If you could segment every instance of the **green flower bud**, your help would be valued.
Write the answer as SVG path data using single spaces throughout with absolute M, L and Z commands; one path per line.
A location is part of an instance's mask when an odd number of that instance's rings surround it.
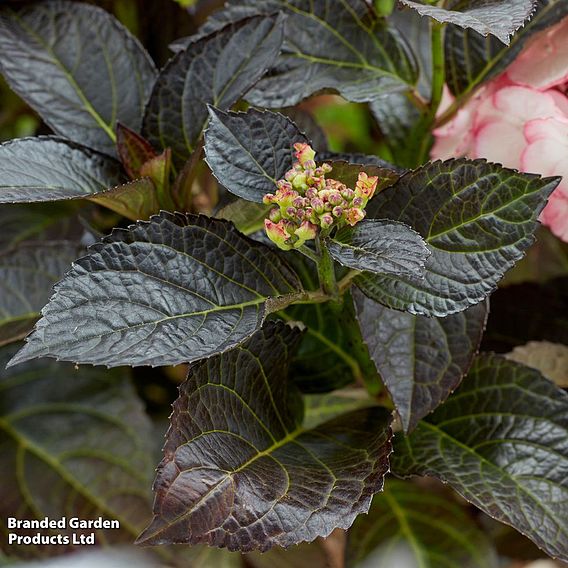
M 277 223 L 274 223 L 268 219 L 265 219 L 265 227 L 266 233 L 269 239 L 281 249 L 287 251 L 293 248 L 288 242 L 289 238 L 290 237 L 285 228 L 283 220 Z

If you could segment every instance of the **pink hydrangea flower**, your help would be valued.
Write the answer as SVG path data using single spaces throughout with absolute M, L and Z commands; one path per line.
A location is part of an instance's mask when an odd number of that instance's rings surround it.
M 550 176 L 562 176 L 564 179 L 552 195 L 540 219 L 558 237 L 568 242 L 568 98 L 565 93 L 568 89 L 568 17 L 562 22 L 536 36 L 507 70 L 499 77 L 482 87 L 450 121 L 434 131 L 435 143 L 431 153 L 432 159 L 445 159 L 453 157 L 485 158 L 522 171 Z M 441 107 L 442 113 L 454 100 L 447 89 Z

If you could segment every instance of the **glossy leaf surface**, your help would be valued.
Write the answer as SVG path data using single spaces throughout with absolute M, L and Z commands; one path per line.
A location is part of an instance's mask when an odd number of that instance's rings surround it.
M 401 419 L 405 432 L 413 429 L 419 420 L 436 408 L 459 384 L 471 364 L 479 346 L 487 317 L 487 305 L 483 302 L 462 312 L 442 318 L 428 318 L 390 309 L 377 303 L 355 290 L 353 294 L 362 334 L 383 381 L 389 392 Z
M 366 511 L 373 494 L 381 489 L 390 451 L 389 414 L 385 409 L 373 408 L 354 411 L 308 431 L 302 427 L 303 406 L 300 394 L 286 378 L 291 354 L 296 347 L 301 334 L 298 330 L 281 323 L 269 323 L 240 347 L 192 366 L 174 407 L 163 460 L 159 467 L 155 487 L 154 520 L 137 541 L 144 544 L 182 543 L 193 544 L 204 543 L 240 551 L 266 550 L 276 545 L 285 546 L 327 535 L 336 527 L 348 528 L 358 513 Z
M 145 104 L 150 93 L 156 74 L 154 64 L 139 42 L 114 18 L 104 10 L 87 4 L 62 0 L 46 0 L 15 9 L 4 4 L 0 11 L 0 65 L 2 73 L 12 88 L 33 107 L 56 133 L 108 154 L 115 155 L 115 129 L 117 120 L 136 131 L 140 127 Z
M 544 178 L 511 170 L 480 160 L 471 161 L 460 159 L 428 164 L 404 175 L 394 186 L 378 194 L 367 206 L 368 217 L 393 219 L 405 223 L 422 235 L 432 252 L 426 263 L 425 277 L 421 280 L 413 278 L 406 279 L 364 274 L 354 281 L 369 297 L 389 307 L 419 315 L 444 316 L 461 311 L 481 301 L 492 292 L 506 271 L 522 258 L 526 250 L 534 241 L 534 232 L 538 225 L 537 219 L 549 195 L 558 184 L 558 178 Z
M 402 37 L 395 30 L 388 28 L 383 20 L 377 17 L 364 0 L 348 0 L 338 3 L 331 0 L 318 0 L 310 2 L 303 0 L 270 0 L 259 3 L 251 0 L 229 4 L 221 11 L 214 14 L 203 26 L 202 33 L 207 33 L 246 16 L 260 13 L 269 14 L 281 10 L 287 15 L 284 43 L 282 53 L 269 74 L 246 97 L 252 104 L 272 108 L 280 108 L 292 106 L 313 94 L 325 89 L 337 90 L 345 99 L 361 102 L 373 100 L 389 92 L 405 89 L 415 82 L 415 64 Z
M 294 158 L 293 144 L 298 143 L 310 143 L 306 137 L 290 119 L 278 113 L 253 109 L 245 113 L 224 112 L 211 108 L 210 113 L 211 118 L 205 137 L 206 160 L 217 180 L 232 193 L 247 200 L 261 203 L 264 194 L 276 192 L 276 183 L 291 168 Z
M 38 137 L 18 139 L 0 145 L 0 203 L 26 203 L 52 201 L 86 197 L 120 184 L 124 178 L 119 163 L 112 158 L 57 137 Z
M 12 364 L 33 358 L 47 356 L 80 363 L 103 364 L 110 366 L 129 365 L 172 365 L 197 360 L 228 349 L 242 342 L 261 326 L 266 314 L 278 308 L 282 297 L 298 293 L 300 286 L 296 276 L 273 250 L 242 236 L 230 223 L 201 216 L 164 213 L 148 222 L 141 222 L 126 229 L 117 230 L 89 249 L 88 255 L 78 260 L 56 288 L 54 296 L 42 312 L 43 317 Z
M 346 226 L 340 229 L 335 236 L 326 242 L 332 257 L 343 266 L 376 274 L 389 274 L 393 276 L 406 276 L 420 279 L 423 274 L 425 263 L 430 253 L 426 244 L 420 235 L 403 223 L 385 220 L 367 219 L 359 222 L 354 227 Z
M 393 471 L 400 476 L 419 475 L 434 476 L 449 484 L 465 498 L 494 518 L 510 525 L 531 539 L 548 554 L 563 560 L 568 559 L 568 436 L 568 395 L 535 370 L 491 354 L 479 356 L 459 389 L 432 415 L 420 423 L 415 431 L 407 438 L 402 435 L 395 440 Z
M 227 110 L 243 96 L 261 77 L 273 63 L 281 48 L 283 36 L 283 20 L 281 16 L 259 16 L 232 24 L 223 29 L 193 43 L 172 58 L 160 73 L 150 99 L 144 120 L 144 134 L 156 148 L 172 148 L 174 163 L 181 164 L 190 156 L 202 134 L 208 120 L 207 105 L 212 105 L 222 110 Z
M 443 23 L 454 24 L 462 28 L 472 29 L 484 36 L 491 34 L 496 37 L 504 44 L 509 45 L 511 36 L 528 18 L 535 8 L 536 0 L 454 0 L 443 6 L 430 5 L 425 1 L 400 0 L 403 5 L 415 9 L 420 15 L 429 17 Z

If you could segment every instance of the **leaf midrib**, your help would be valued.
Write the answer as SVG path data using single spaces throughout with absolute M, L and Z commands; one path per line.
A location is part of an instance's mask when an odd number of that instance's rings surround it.
M 81 88 L 74 78 L 63 65 L 52 49 L 37 32 L 30 27 L 26 23 L 16 12 L 12 10 L 12 14 L 15 20 L 19 22 L 23 29 L 27 31 L 46 51 L 52 58 L 53 63 L 60 69 L 67 80 L 74 90 L 85 107 L 85 109 L 92 117 L 95 121 L 107 135 L 113 143 L 116 143 L 116 136 L 111 127 L 106 122 L 92 105 L 83 92 Z

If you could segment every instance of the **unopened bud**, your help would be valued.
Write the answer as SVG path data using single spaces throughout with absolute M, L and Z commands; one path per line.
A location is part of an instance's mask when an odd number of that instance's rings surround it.
M 303 207 L 305 203 L 305 199 L 301 197 L 297 197 L 292 203 L 292 204 L 295 208 L 299 208 Z
M 335 217 L 341 217 L 343 213 L 343 209 L 341 206 L 337 206 L 333 208 L 332 212 Z
M 314 169 L 315 170 L 317 166 L 316 167 L 316 162 L 312 159 L 307 159 L 309 160 L 305 160 L 302 164 L 305 170 L 312 170 L 312 174 Z
M 333 225 L 334 221 L 333 216 L 328 213 L 326 213 L 320 216 L 320 225 L 323 229 L 327 229 Z
M 349 202 L 351 202 L 355 195 L 355 193 L 352 189 L 348 188 L 344 188 L 341 192 L 342 197 Z
M 324 173 L 325 174 L 329 173 L 331 172 L 333 168 L 332 168 L 331 164 L 327 163 L 324 163 L 320 166 Z
M 308 221 L 303 221 L 300 226 L 295 232 L 296 236 L 298 236 L 300 240 L 304 241 L 314 239 L 317 233 L 317 226 L 313 224 Z
M 307 181 L 307 177 L 305 173 L 300 173 L 296 175 L 292 181 L 292 185 L 295 189 L 299 190 L 304 191 L 308 189 Z
M 263 202 L 266 206 L 275 202 L 276 198 L 274 194 L 265 194 L 263 197 Z
M 306 191 L 305 196 L 307 198 L 310 200 L 317 197 L 318 193 L 315 189 L 314 189 L 311 188 Z
M 331 192 L 330 190 L 328 197 L 328 201 L 333 205 L 339 205 L 343 200 L 342 196 L 341 196 L 340 192 L 333 190 Z
M 286 215 L 290 217 L 295 217 L 297 212 L 296 208 L 292 207 L 287 207 L 286 210 Z
M 324 205 L 323 200 L 318 197 L 316 197 L 311 200 L 311 205 L 313 209 L 314 209 L 316 213 L 323 213 L 324 211 Z
M 293 189 L 291 184 L 289 181 L 283 180 L 279 180 L 277 183 L 277 187 L 282 190 L 290 191 Z
M 274 208 L 270 210 L 269 214 L 269 218 L 273 223 L 277 223 L 282 220 L 282 216 L 279 208 Z
M 277 223 L 273 223 L 270 219 L 265 219 L 265 227 L 266 233 L 269 239 L 281 249 L 287 251 L 292 249 L 293 247 L 289 244 L 287 242 L 289 238 L 289 234 L 286 231 L 283 220 Z
M 359 208 L 362 207 L 363 203 L 363 199 L 360 197 L 355 197 L 352 201 L 352 205 L 355 207 Z

